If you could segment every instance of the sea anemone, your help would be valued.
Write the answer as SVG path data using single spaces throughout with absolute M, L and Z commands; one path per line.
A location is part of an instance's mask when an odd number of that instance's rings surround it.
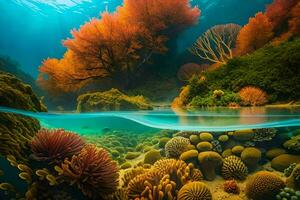
M 80 136 L 72 132 L 66 131 L 62 129 L 51 129 L 53 130 L 45 129 L 41 129 L 36 135 L 31 142 L 31 149 L 33 153 L 33 157 L 37 160 L 42 161 L 53 162 L 57 163 L 63 161 L 66 157 L 70 157 L 75 154 L 79 153 L 84 146 L 85 142 Z
M 56 169 L 60 175 L 67 179 L 71 184 L 77 184 L 78 188 L 83 192 L 83 194 L 91 198 L 100 197 L 105 199 L 109 195 L 116 191 L 118 184 L 118 171 L 117 164 L 109 158 L 109 153 L 105 150 L 94 145 L 88 143 L 81 151 L 78 155 L 74 155 L 71 160 L 66 159 L 61 165 L 61 168 L 57 166 Z

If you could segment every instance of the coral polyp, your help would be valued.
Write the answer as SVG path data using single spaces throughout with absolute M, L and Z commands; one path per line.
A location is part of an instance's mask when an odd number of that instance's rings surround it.
M 31 149 L 33 153 L 33 157 L 37 160 L 42 161 L 53 162 L 57 163 L 63 161 L 65 158 L 70 157 L 75 154 L 79 153 L 84 146 L 85 142 L 82 137 L 72 132 L 61 129 L 41 129 L 31 141 Z

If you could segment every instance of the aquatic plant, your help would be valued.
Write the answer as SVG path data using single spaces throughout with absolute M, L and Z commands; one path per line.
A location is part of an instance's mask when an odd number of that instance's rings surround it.
M 212 195 L 208 187 L 202 182 L 192 182 L 185 184 L 179 191 L 177 197 L 178 199 L 185 200 L 194 200 L 198 199 L 205 200 L 210 200 L 212 199 Z
M 28 160 L 29 143 L 32 138 L 40 128 L 40 124 L 36 119 L 19 115 L 6 113 L 0 113 L 0 154 L 1 156 L 14 155 L 19 161 L 27 162 Z M 2 106 L 35 112 L 42 112 L 47 110 L 41 103 L 37 97 L 33 92 L 29 85 L 25 84 L 14 76 L 10 74 L 0 71 L 0 106 Z
M 266 171 L 261 171 L 256 173 L 247 181 L 246 186 L 245 192 L 248 198 L 254 199 L 256 200 L 275 199 L 277 194 L 285 187 L 285 185 L 283 181 L 279 176 L 274 174 L 274 173 Z
M 276 136 L 277 130 L 273 128 L 262 128 L 260 129 L 254 129 L 254 135 L 252 139 L 253 141 L 258 142 L 269 141 L 271 140 Z
M 201 58 L 210 62 L 221 64 L 225 64 L 227 61 L 233 57 L 232 49 L 235 47 L 236 38 L 241 28 L 238 24 L 225 24 L 223 25 L 217 25 L 213 27 L 207 31 L 200 37 L 197 40 L 190 50 L 193 54 Z
M 167 157 L 170 158 L 179 158 L 180 154 L 187 150 L 187 148 L 190 143 L 189 139 L 183 137 L 177 136 L 178 137 L 174 137 L 166 143 L 165 148 L 165 152 Z
M 226 180 L 223 184 L 223 188 L 225 192 L 229 193 L 238 194 L 240 193 L 240 189 L 236 181 L 234 179 L 232 180 Z
M 290 175 L 287 179 L 286 181 L 287 185 L 288 186 L 295 189 L 300 190 L 300 164 L 297 164 Z
M 276 169 L 275 170 L 283 172 L 283 171 L 293 163 L 299 163 L 300 161 L 300 156 L 298 155 L 286 154 L 282 154 L 272 159 L 271 164 L 272 168 Z
M 296 152 L 300 152 L 300 135 L 295 136 L 291 137 L 291 139 L 287 140 L 283 145 L 286 149 Z
M 248 170 L 246 166 L 239 157 L 235 156 L 229 156 L 225 158 L 224 157 L 223 163 L 222 170 L 221 168 L 222 175 L 224 179 L 228 180 L 232 179 L 243 180 L 247 177 L 248 173 Z
M 213 151 L 206 151 L 208 152 L 203 152 L 199 153 L 198 158 L 201 168 L 201 170 L 206 180 L 207 180 L 211 181 L 215 179 L 216 175 L 216 171 L 222 164 L 222 157 L 217 153 Z
M 296 191 L 293 189 L 288 187 L 284 187 L 286 188 L 281 189 L 279 193 L 276 195 L 276 199 L 279 200 L 283 199 L 290 200 L 299 200 L 300 198 L 300 191 Z
M 251 86 L 245 86 L 247 87 L 243 87 L 239 92 L 240 98 L 241 98 L 241 102 L 243 105 L 260 106 L 266 104 L 268 101 L 268 97 L 266 93 L 261 89 L 257 87 Z
M 222 145 L 221 145 L 219 140 L 214 140 L 212 141 L 211 142 L 211 143 L 213 147 L 213 149 L 212 147 L 213 151 L 215 151 L 219 153 L 222 153 Z
M 31 149 L 34 154 L 34 158 L 37 160 L 57 163 L 63 161 L 65 158 L 70 157 L 75 154 L 79 153 L 84 146 L 85 142 L 80 136 L 74 133 L 69 131 L 65 131 L 64 129 L 41 129 L 31 141 Z
M 259 161 L 261 160 L 262 154 L 260 150 L 254 147 L 246 147 L 241 154 L 241 159 L 245 164 L 248 168 L 248 169 L 253 170 L 257 167 Z
M 293 171 L 297 164 L 298 163 L 294 163 L 290 164 L 288 168 L 284 169 L 284 173 L 285 177 L 289 177 Z
M 89 197 L 98 197 L 105 198 L 106 195 L 110 195 L 116 190 L 118 183 L 118 171 L 116 163 L 110 159 L 108 152 L 103 149 L 98 148 L 94 145 L 88 144 L 82 149 L 78 155 L 73 155 L 71 160 L 67 159 L 60 165 L 62 167 L 56 166 L 56 170 L 60 173 L 58 174 L 62 176 L 70 182 L 71 185 L 76 184 L 83 194 Z

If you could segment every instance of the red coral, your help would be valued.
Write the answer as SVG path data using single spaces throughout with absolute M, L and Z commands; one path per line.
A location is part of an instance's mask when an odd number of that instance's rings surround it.
M 70 161 L 67 159 L 61 164 L 61 168 L 56 167 L 62 176 L 63 176 L 69 180 L 71 184 L 77 184 L 78 188 L 82 191 L 84 195 L 88 196 L 90 198 L 101 198 L 105 199 L 109 195 L 116 191 L 118 184 L 118 170 L 117 166 L 115 162 L 111 160 L 107 151 L 101 148 L 98 148 L 94 145 L 88 143 L 81 151 L 78 155 L 74 155 Z
M 228 193 L 239 194 L 240 192 L 239 186 L 238 185 L 236 181 L 234 180 L 228 180 L 226 181 L 225 181 L 223 185 L 224 191 Z
M 31 143 L 31 149 L 34 154 L 34 158 L 37 160 L 42 161 L 55 162 L 59 162 L 63 161 L 66 157 L 70 157 L 75 154 L 79 153 L 84 146 L 85 142 L 80 136 L 72 132 L 66 131 L 62 129 L 51 129 L 53 130 L 45 129 L 41 129 L 36 135 L 33 139 Z

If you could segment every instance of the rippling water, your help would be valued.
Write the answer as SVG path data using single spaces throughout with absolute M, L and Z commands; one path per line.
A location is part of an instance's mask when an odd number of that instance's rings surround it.
M 203 109 L 195 111 L 179 111 L 165 110 L 143 111 L 116 111 L 108 112 L 86 113 L 58 113 L 54 112 L 44 113 L 37 113 L 1 107 L 0 112 L 6 112 L 19 114 L 34 117 L 40 121 L 43 127 L 50 128 L 62 128 L 83 134 L 96 133 L 100 133 L 105 128 L 121 130 L 140 131 L 148 131 L 158 129 L 167 129 L 193 131 L 225 131 L 255 128 L 295 127 L 300 126 L 300 109 L 296 107 L 280 108 L 271 108 L 263 107 L 231 109 L 227 108 L 219 108 Z

